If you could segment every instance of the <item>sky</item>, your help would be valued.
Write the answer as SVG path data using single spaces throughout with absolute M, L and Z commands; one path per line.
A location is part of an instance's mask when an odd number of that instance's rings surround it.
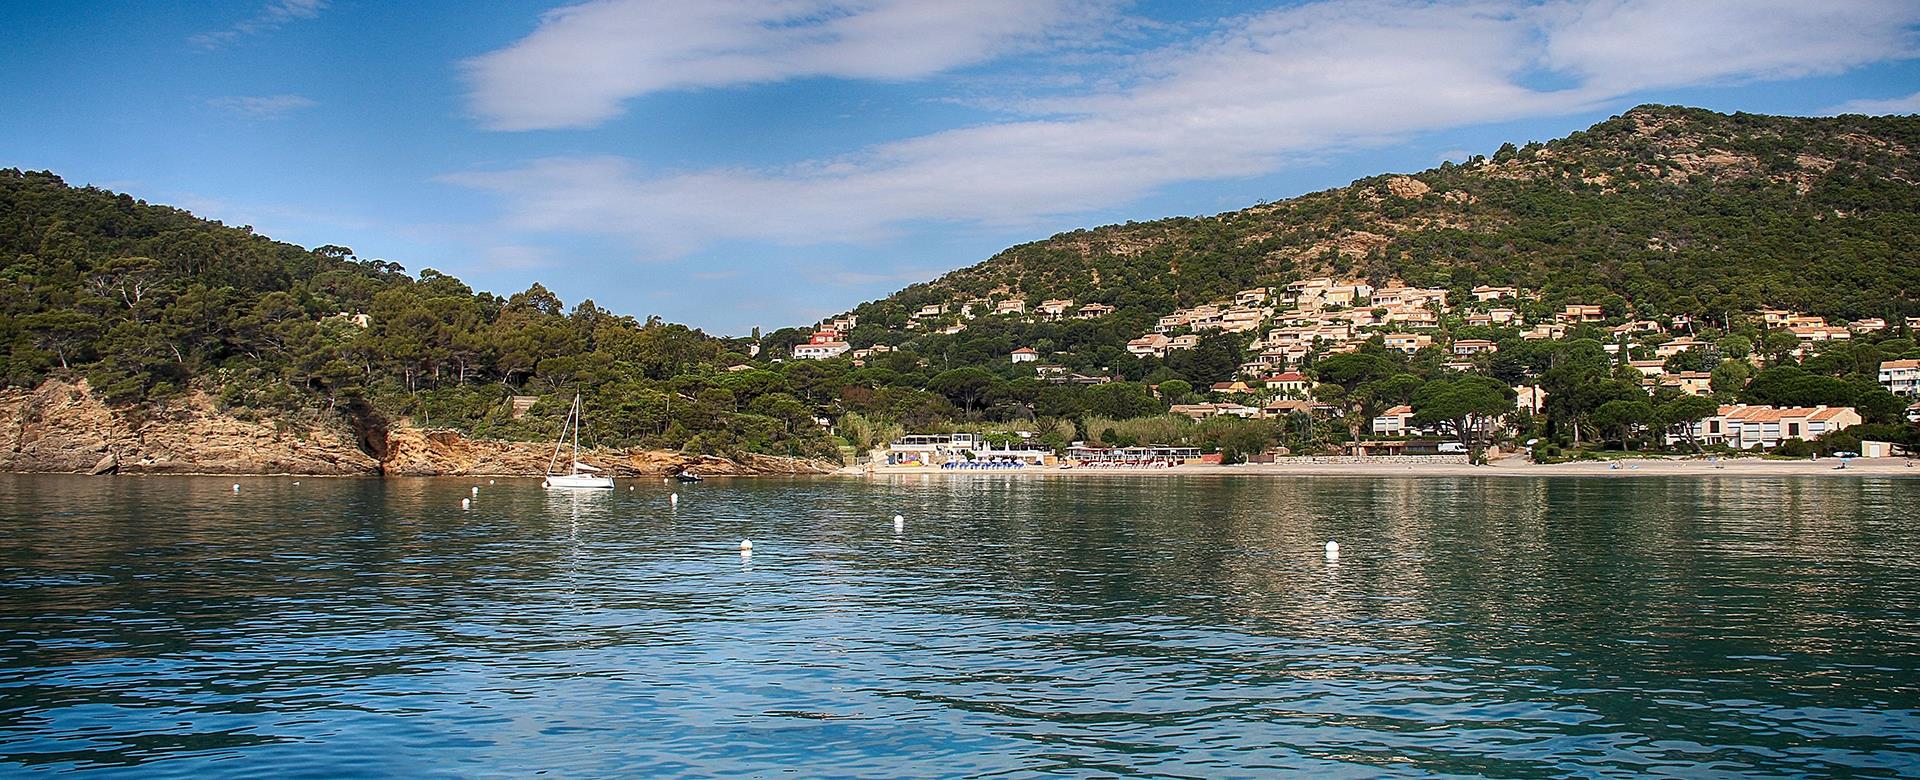
M 623 315 L 657 315 L 725 335 L 806 324 L 1023 243 L 1081 227 L 1224 211 L 1494 151 L 1501 143 L 1558 138 L 1645 102 L 1791 115 L 1920 112 L 1920 0 L 1323 0 L 1303 2 L 1228 0 L 595 0 L 585 3 L 328 0 L 0 3 L 0 166 L 47 171 L 307 246 L 335 244 L 418 271 L 429 267 L 505 296 L 539 281 L 572 305 L 586 298 Z

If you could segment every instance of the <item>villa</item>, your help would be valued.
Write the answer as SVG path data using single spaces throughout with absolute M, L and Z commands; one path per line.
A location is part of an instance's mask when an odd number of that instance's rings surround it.
M 1879 383 L 1892 393 L 1905 397 L 1920 395 L 1920 359 L 1899 360 L 1885 361 L 1880 364 L 1878 374 Z

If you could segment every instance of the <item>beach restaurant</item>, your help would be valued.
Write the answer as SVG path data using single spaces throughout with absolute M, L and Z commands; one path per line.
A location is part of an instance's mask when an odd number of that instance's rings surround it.
M 1201 462 L 1203 457 L 1201 449 L 1193 447 L 1157 446 L 1145 446 L 1112 448 L 1077 445 L 1068 449 L 1067 459 L 1082 468 L 1163 468 Z
M 931 467 L 962 463 L 1016 463 L 1034 466 L 1047 465 L 1052 462 L 1054 453 L 1044 445 L 1028 442 L 996 444 L 978 433 L 952 433 L 948 434 L 913 434 L 904 436 L 889 443 L 886 458 L 887 466 L 908 467 Z

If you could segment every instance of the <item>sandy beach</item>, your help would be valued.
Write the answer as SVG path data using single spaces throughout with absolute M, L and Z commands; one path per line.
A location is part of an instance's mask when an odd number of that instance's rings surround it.
M 1053 467 L 987 471 L 945 470 L 938 468 L 882 468 L 869 472 L 852 468 L 841 470 L 841 475 L 868 477 L 931 475 L 959 477 L 996 476 L 1067 478 L 1209 475 L 1395 477 L 1563 477 L 1623 478 L 1687 476 L 1714 477 L 1749 477 L 1920 478 L 1920 468 L 1907 458 L 1853 459 L 1841 470 L 1839 459 L 1799 460 L 1775 460 L 1756 458 L 1721 459 L 1714 463 L 1704 459 L 1643 459 L 1537 464 L 1520 457 L 1508 457 L 1480 467 L 1456 463 L 1353 463 L 1349 462 L 1213 465 L 1190 465 L 1158 469 L 1094 469 Z

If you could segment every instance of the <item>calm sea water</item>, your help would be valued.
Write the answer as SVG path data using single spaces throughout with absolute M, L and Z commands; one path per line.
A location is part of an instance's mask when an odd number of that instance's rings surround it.
M 612 496 L 554 496 L 527 482 L 281 479 L 233 479 L 0 477 L 0 775 L 88 770 L 149 777 L 565 775 L 814 777 L 1111 776 L 1915 776 L 1920 761 L 1920 481 L 1733 479 L 1292 479 L 1211 477 L 1044 480 L 985 476 L 870 483 L 830 480 L 624 485 Z M 483 485 L 472 512 L 458 507 L 474 483 Z M 1328 538 L 1343 543 L 1337 564 L 1321 551 Z

